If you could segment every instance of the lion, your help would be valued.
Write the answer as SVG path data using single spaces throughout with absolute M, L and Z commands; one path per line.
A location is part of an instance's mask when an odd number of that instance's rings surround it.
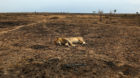
M 60 37 L 55 40 L 55 44 L 60 45 L 64 45 L 69 47 L 70 46 L 77 46 L 73 43 L 79 43 L 85 45 L 83 44 L 87 44 L 86 43 L 83 38 L 84 37 L 75 37 L 61 38 Z

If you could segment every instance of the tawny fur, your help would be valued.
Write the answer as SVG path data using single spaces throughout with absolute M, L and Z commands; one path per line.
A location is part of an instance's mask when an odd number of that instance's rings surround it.
M 86 43 L 83 38 L 84 37 L 69 37 L 67 38 L 58 38 L 55 40 L 55 44 L 69 46 L 77 46 L 73 43 L 87 44 Z

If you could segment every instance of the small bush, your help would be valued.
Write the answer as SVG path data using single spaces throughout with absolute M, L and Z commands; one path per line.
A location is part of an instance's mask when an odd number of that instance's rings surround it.
M 59 17 L 52 17 L 49 19 L 59 19 Z
M 45 49 L 47 47 L 43 45 L 34 45 L 30 47 L 33 49 Z

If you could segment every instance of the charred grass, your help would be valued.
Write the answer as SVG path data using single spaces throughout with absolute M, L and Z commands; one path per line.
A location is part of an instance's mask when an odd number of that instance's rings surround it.
M 91 15 L 61 14 L 22 14 L 17 14 L 18 16 L 16 17 L 16 14 L 7 14 L 3 15 L 1 14 L 3 16 L 3 20 L 1 22 L 7 17 L 15 17 L 14 19 L 20 19 L 22 23 L 18 21 L 17 23 L 13 22 L 9 23 L 0 23 L 3 26 L 9 27 L 13 25 L 16 26 L 23 24 L 23 19 L 27 23 L 27 18 L 23 18 L 23 16 L 28 16 L 32 21 L 36 22 L 42 19 L 47 21 L 35 24 L 31 26 L 25 26 L 19 29 L 2 34 L 0 34 L 0 47 L 1 45 L 0 52 L 0 77 L 3 78 L 13 78 L 11 77 L 18 78 L 139 78 L 140 76 L 140 47 L 139 49 L 140 43 L 140 29 L 134 15 L 121 15 L 107 16 L 107 15 L 103 17 L 103 21 L 99 21 L 98 15 Z M 54 44 L 54 39 L 57 37 L 70 37 L 79 36 L 85 37 L 84 38 L 87 43 L 85 46 L 77 44 L 77 47 L 72 47 L 58 46 Z M 3 29 L 5 28 L 1 28 L 1 30 Z M 8 21 L 12 19 L 9 19 Z

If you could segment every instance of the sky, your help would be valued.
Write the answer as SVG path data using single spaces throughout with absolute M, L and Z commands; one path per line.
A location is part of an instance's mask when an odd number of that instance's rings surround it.
M 97 11 L 101 10 L 106 13 L 114 10 L 115 8 L 117 11 L 117 13 L 133 13 L 140 12 L 140 0 L 0 0 L 0 12 L 36 12 L 34 11 L 39 12 L 61 12 L 78 13 L 92 13 L 94 11 L 99 12 Z

